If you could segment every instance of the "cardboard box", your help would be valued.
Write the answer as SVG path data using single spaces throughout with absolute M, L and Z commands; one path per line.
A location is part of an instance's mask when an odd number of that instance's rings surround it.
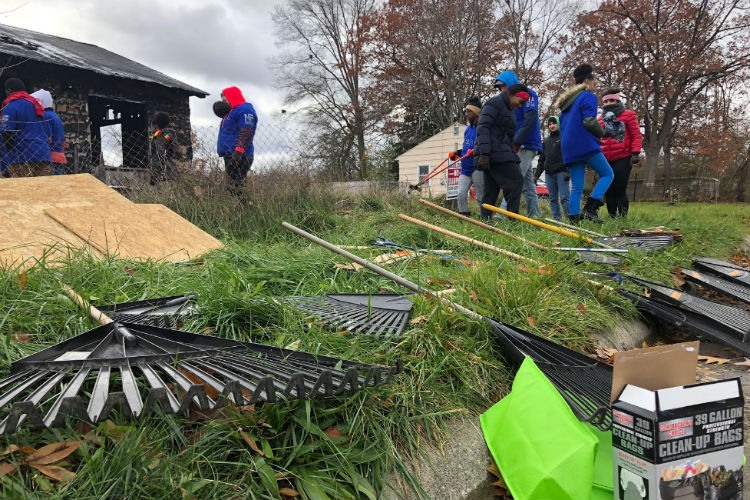
M 677 345 L 623 353 L 624 360 L 619 370 L 616 356 L 613 383 L 619 378 L 620 387 L 624 386 L 617 396 L 612 407 L 613 417 L 612 439 L 614 453 L 613 464 L 615 498 L 619 500 L 651 499 L 676 500 L 742 500 L 743 432 L 743 410 L 744 400 L 739 378 L 706 383 L 682 385 L 674 387 L 658 388 L 659 382 L 652 377 L 647 378 L 651 388 L 644 388 L 627 382 L 629 369 L 636 369 L 633 378 L 644 378 L 644 358 L 650 360 L 651 371 L 657 365 L 666 379 L 674 378 L 674 373 L 681 372 L 685 378 L 693 356 L 697 357 L 697 343 Z M 677 367 L 664 363 L 664 359 L 678 360 Z M 695 364 L 691 378 L 695 381 Z

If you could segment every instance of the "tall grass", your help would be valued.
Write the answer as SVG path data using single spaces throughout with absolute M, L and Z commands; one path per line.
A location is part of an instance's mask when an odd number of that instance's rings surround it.
M 202 314 L 185 327 L 191 331 L 282 346 L 297 343 L 301 350 L 386 365 L 402 359 L 406 370 L 389 386 L 342 397 L 257 406 L 253 412 L 227 410 L 204 422 L 200 417 L 154 415 L 130 421 L 117 419 L 88 431 L 72 419 L 64 428 L 37 432 L 26 429 L 14 435 L 0 437 L 0 449 L 12 444 L 36 446 L 56 441 L 81 440 L 86 444 L 63 464 L 78 474 L 68 485 L 48 482 L 25 468 L 0 482 L 0 496 L 16 498 L 279 498 L 281 488 L 294 488 L 304 498 L 375 498 L 382 490 L 391 470 L 403 471 L 405 481 L 418 489 L 417 479 L 410 476 L 404 462 L 420 454 L 426 443 L 441 442 L 444 420 L 457 416 L 472 418 L 506 393 L 512 372 L 494 348 L 486 324 L 466 318 L 428 299 L 415 296 L 414 323 L 393 343 L 331 330 L 290 308 L 269 304 L 269 296 L 335 293 L 405 292 L 392 282 L 368 272 L 347 272 L 333 266 L 342 259 L 279 228 L 284 219 L 338 244 L 367 245 L 380 234 L 396 242 L 418 247 L 449 250 L 455 255 L 482 263 L 476 268 L 426 256 L 394 265 L 391 270 L 430 289 L 455 288 L 451 299 L 477 311 L 574 348 L 588 349 L 592 331 L 606 331 L 636 310 L 616 294 L 592 287 L 582 279 L 571 255 L 540 251 L 429 210 L 411 199 L 395 194 L 342 195 L 300 173 L 275 171 L 252 177 L 242 198 L 230 195 L 222 176 L 190 177 L 129 192 L 135 202 L 161 202 L 227 243 L 225 247 L 202 258 L 197 265 L 95 259 L 75 254 L 61 267 L 35 267 L 23 273 L 0 273 L 0 375 L 7 375 L 11 361 L 96 326 L 60 293 L 59 282 L 65 282 L 94 302 L 111 303 L 191 292 L 197 295 Z M 594 228 L 610 235 L 623 226 L 679 225 L 686 241 L 656 255 L 633 255 L 627 259 L 628 272 L 668 284 L 672 266 L 686 264 L 694 253 L 723 258 L 737 251 L 750 226 L 744 207 L 727 205 L 692 205 L 634 204 L 628 221 L 610 221 Z M 401 212 L 531 257 L 554 268 L 554 275 L 528 272 L 509 259 L 402 222 L 396 215 Z M 548 246 L 556 241 L 573 246 L 573 242 L 532 227 L 508 222 L 496 222 L 505 229 Z M 238 430 L 251 435 L 265 454 L 252 451 Z M 372 257 L 386 249 L 357 250 L 361 256 Z M 30 342 L 17 340 L 19 331 L 27 332 Z

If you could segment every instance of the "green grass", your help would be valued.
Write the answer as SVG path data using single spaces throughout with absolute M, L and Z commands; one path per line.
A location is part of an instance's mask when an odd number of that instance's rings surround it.
M 283 346 L 298 341 L 300 350 L 382 364 L 403 360 L 405 369 L 391 385 L 346 397 L 258 406 L 254 412 L 227 410 L 204 423 L 178 416 L 151 415 L 130 421 L 114 419 L 114 428 L 104 423 L 84 435 L 74 419 L 61 429 L 22 432 L 0 438 L 0 448 L 12 444 L 38 446 L 53 442 L 84 439 L 84 445 L 62 465 L 78 473 L 68 485 L 53 483 L 25 467 L 0 482 L 0 496 L 18 498 L 278 498 L 280 488 L 294 488 L 305 498 L 372 498 L 382 490 L 392 469 L 403 473 L 403 481 L 416 484 L 403 465 L 429 442 L 440 442 L 446 418 L 476 416 L 508 391 L 512 373 L 494 349 L 485 324 L 469 319 L 429 299 L 416 297 L 413 316 L 426 319 L 409 327 L 395 344 L 326 330 L 291 309 L 268 305 L 264 299 L 278 295 L 316 295 L 335 292 L 350 293 L 407 292 L 386 279 L 366 271 L 355 273 L 334 269 L 334 264 L 345 260 L 279 227 L 283 219 L 340 245 L 368 245 L 380 233 L 392 241 L 423 248 L 448 249 L 455 255 L 485 263 L 476 268 L 458 266 L 446 260 L 423 257 L 388 268 L 429 289 L 456 288 L 451 300 L 487 315 L 578 349 L 588 349 L 590 333 L 609 330 L 619 319 L 636 315 L 633 306 L 610 291 L 597 289 L 582 279 L 571 255 L 542 252 L 433 211 L 410 199 L 394 195 L 341 196 L 298 180 L 260 178 L 255 180 L 248 200 L 230 200 L 209 183 L 184 184 L 171 191 L 146 191 L 132 195 L 141 202 L 160 200 L 226 242 L 226 247 L 205 257 L 202 265 L 96 260 L 78 255 L 59 267 L 34 267 L 21 276 L 12 272 L 0 273 L 0 375 L 6 376 L 12 361 L 96 326 L 61 293 L 59 282 L 65 282 L 94 302 L 109 303 L 191 292 L 197 294 L 202 316 L 186 326 L 192 331 Z M 635 255 L 628 257 L 628 273 L 669 284 L 673 265 L 686 265 L 695 253 L 724 259 L 735 253 L 750 230 L 747 207 L 730 205 L 667 204 L 633 204 L 628 221 L 608 221 L 602 226 L 586 226 L 611 235 L 621 227 L 663 225 L 681 228 L 686 240 L 657 255 Z M 555 269 L 552 275 L 526 272 L 510 259 L 399 221 L 397 213 L 404 213 L 542 261 Z M 499 226 L 540 243 L 576 246 L 572 240 L 519 223 L 497 222 Z M 267 452 L 262 457 L 250 449 L 238 430 L 243 429 Z M 28 332 L 32 342 L 14 341 L 18 331 Z M 335 426 L 344 436 L 331 438 L 323 431 Z M 363 257 L 374 257 L 379 250 L 358 250 Z M 19 460 L 18 451 L 4 461 Z

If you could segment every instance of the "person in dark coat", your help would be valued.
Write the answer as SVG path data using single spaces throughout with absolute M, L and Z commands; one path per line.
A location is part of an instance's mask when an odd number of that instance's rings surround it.
M 469 200 L 469 192 L 472 185 L 475 187 L 476 197 L 481 209 L 481 202 L 484 192 L 484 187 L 483 172 L 476 170 L 473 157 L 471 155 L 461 160 L 461 171 L 458 183 L 458 209 L 459 213 L 466 216 L 470 215 L 468 200 Z M 464 110 L 465 116 L 468 123 L 464 133 L 464 141 L 461 149 L 454 152 L 450 159 L 454 160 L 466 156 L 469 152 L 473 150 L 477 135 L 476 127 L 481 112 L 482 104 L 481 100 L 477 97 L 471 97 L 466 103 Z
M 63 175 L 67 173 L 67 159 L 64 152 L 66 143 L 65 144 L 64 127 L 63 122 L 54 110 L 54 104 L 52 96 L 50 92 L 44 89 L 40 89 L 30 95 L 38 100 L 44 108 L 44 119 L 45 125 L 49 139 L 51 162 L 50 168 L 52 175 Z
M 476 168 L 484 173 L 485 190 L 482 202 L 492 205 L 496 204 L 501 188 L 507 203 L 508 211 L 519 213 L 521 192 L 523 184 L 523 178 L 520 167 L 520 159 L 514 147 L 513 140 L 517 128 L 513 110 L 521 107 L 530 97 L 527 86 L 520 84 L 514 84 L 505 92 L 501 92 L 487 101 L 483 107 L 477 125 L 477 137 L 473 153 L 477 159 Z M 480 212 L 481 218 L 488 219 L 493 213 L 483 207 Z
M 5 83 L 6 98 L 2 104 L 2 136 L 8 157 L 8 173 L 10 177 L 50 176 L 50 139 L 49 130 L 44 121 L 44 109 L 41 103 L 26 92 L 24 83 L 19 78 L 9 78 Z
M 173 133 L 168 129 L 170 122 L 169 114 L 162 112 L 156 112 L 153 118 L 151 125 L 152 130 L 151 141 L 150 170 L 150 184 L 154 185 L 172 178 L 175 172 L 174 157 L 174 153 L 175 147 Z
M 608 89 L 602 97 L 603 113 L 611 112 L 615 115 L 617 120 L 625 125 L 625 134 L 623 140 L 619 141 L 609 137 L 601 139 L 601 146 L 602 152 L 614 171 L 614 178 L 605 195 L 608 214 L 611 218 L 627 216 L 629 208 L 629 201 L 626 191 L 632 167 L 639 164 L 642 144 L 642 136 L 637 116 L 633 111 L 625 109 L 619 89 Z M 600 118 L 600 124 L 604 125 L 602 118 Z
M 561 145 L 561 138 L 559 130 L 559 120 L 557 116 L 551 116 L 548 121 L 549 136 L 544 140 L 542 153 L 539 158 L 534 177 L 535 186 L 543 172 L 545 175 L 545 180 L 549 193 L 549 200 L 551 212 L 556 220 L 562 220 L 561 207 L 566 217 L 569 212 L 569 174 L 563 163 Z
M 230 111 L 222 118 L 217 145 L 218 154 L 224 159 L 226 175 L 233 186 L 235 192 L 244 185 L 246 177 L 251 168 L 254 157 L 253 137 L 257 128 L 258 118 L 252 104 L 246 101 L 239 88 L 235 87 L 229 87 L 222 90 L 222 101 L 230 105 Z
M 520 166 L 522 174 L 524 178 L 522 190 L 522 195 L 525 200 L 528 217 L 539 217 L 540 213 L 538 197 L 533 179 L 533 170 L 532 166 L 533 160 L 542 150 L 542 141 L 538 111 L 539 107 L 537 93 L 529 87 L 529 98 L 523 106 L 514 110 L 514 114 L 516 121 L 516 130 L 513 141 L 515 147 L 521 161 Z M 494 87 L 500 91 L 506 91 L 513 85 L 521 83 L 513 71 L 505 71 L 496 78 Z M 501 208 L 506 209 L 506 203 L 504 199 Z
M 597 120 L 598 100 L 594 93 L 595 83 L 592 66 L 584 64 L 577 67 L 573 73 L 576 85 L 568 89 L 556 102 L 555 107 L 560 108 L 561 146 L 564 165 L 568 168 L 572 185 L 569 200 L 569 219 L 575 224 L 583 218 L 601 222 L 598 216 L 598 210 L 603 204 L 602 198 L 613 180 L 612 169 L 602 153 L 599 139 L 605 135 L 605 131 Z M 584 185 L 586 164 L 600 176 L 582 211 L 580 205 Z

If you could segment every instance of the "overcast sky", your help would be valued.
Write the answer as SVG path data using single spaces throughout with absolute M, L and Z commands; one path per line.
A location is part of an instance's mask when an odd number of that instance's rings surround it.
M 224 87 L 234 85 L 239 86 L 247 100 L 253 103 L 259 113 L 266 116 L 279 113 L 282 106 L 283 95 L 275 89 L 275 79 L 266 62 L 276 53 L 271 13 L 276 5 L 283 4 L 282 0 L 46 0 L 3 0 L 0 4 L 0 23 L 94 44 L 129 58 L 210 93 L 206 99 L 190 98 L 190 104 L 194 124 L 202 125 L 217 122 L 210 107 Z

